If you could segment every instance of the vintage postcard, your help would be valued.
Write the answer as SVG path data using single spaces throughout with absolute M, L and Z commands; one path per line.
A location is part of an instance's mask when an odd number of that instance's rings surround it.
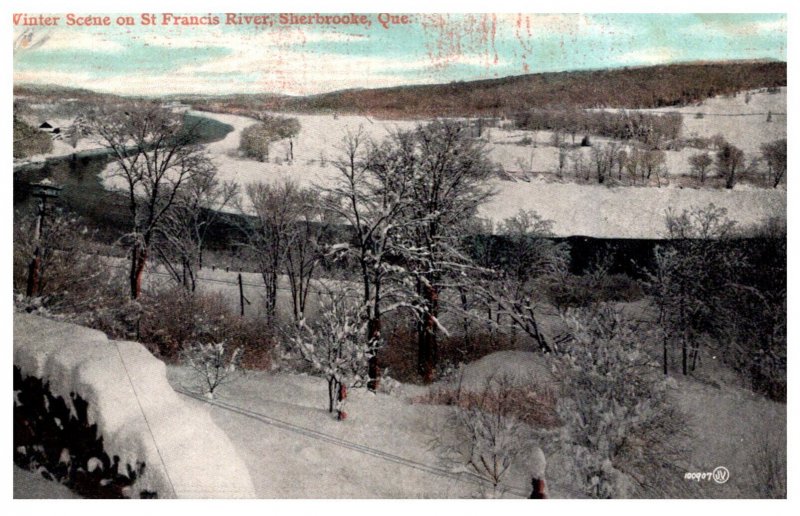
M 137 498 L 380 499 L 787 498 L 787 18 L 784 14 L 594 13 L 163 12 L 128 5 L 125 12 L 46 12 L 18 3 L 6 18 L 13 36 L 13 169 L 13 498 Z

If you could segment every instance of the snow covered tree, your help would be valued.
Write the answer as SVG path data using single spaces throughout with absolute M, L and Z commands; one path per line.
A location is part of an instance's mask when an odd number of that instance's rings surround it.
M 540 303 L 547 295 L 549 282 L 563 283 L 567 271 L 569 255 L 566 244 L 554 242 L 546 237 L 552 236 L 552 222 L 543 219 L 534 211 L 520 210 L 516 215 L 505 220 L 498 228 L 498 232 L 505 240 L 508 247 L 506 253 L 507 261 L 499 266 L 500 270 L 486 275 L 485 280 L 476 286 L 483 301 L 495 314 L 495 320 L 489 321 L 503 328 L 518 328 L 532 339 L 542 351 L 552 352 L 551 344 L 541 330 L 537 315 Z
M 333 244 L 329 254 L 338 258 L 353 260 L 357 265 L 362 291 L 362 301 L 367 319 L 366 338 L 372 342 L 380 342 L 381 321 L 384 314 L 402 306 L 409 306 L 405 269 L 397 265 L 396 259 L 402 255 L 398 248 L 400 231 L 411 223 L 408 214 L 411 202 L 409 193 L 413 179 L 412 170 L 395 154 L 396 159 L 384 159 L 388 154 L 367 138 L 362 127 L 354 132 L 348 132 L 342 142 L 340 158 L 332 162 L 338 172 L 332 185 L 319 189 L 321 206 L 332 222 L 342 223 L 351 228 L 352 237 L 349 241 Z M 380 367 L 375 354 L 370 359 L 370 389 L 377 389 L 380 375 Z
M 64 132 L 64 139 L 75 149 L 80 140 L 91 135 L 91 129 L 85 116 L 79 115 L 73 121 L 66 129 Z
M 557 404 L 557 412 L 563 423 L 560 438 L 565 455 L 573 458 L 576 477 L 584 493 L 593 498 L 630 498 L 639 492 L 644 495 L 663 495 L 670 484 L 658 480 L 679 474 L 668 466 L 680 455 L 682 422 L 680 416 L 667 402 L 667 380 L 656 373 L 642 343 L 648 336 L 639 326 L 626 320 L 610 306 L 602 305 L 592 309 L 570 310 L 565 319 L 570 328 L 570 339 L 563 343 L 556 364 L 556 373 L 563 387 L 562 395 Z
M 226 349 L 225 342 L 208 343 L 196 342 L 185 347 L 181 353 L 182 363 L 191 369 L 196 379 L 202 384 L 205 394 L 209 398 L 213 398 L 217 387 L 233 382 L 242 373 L 241 364 L 242 352 L 238 347 L 233 350 Z
M 706 207 L 686 210 L 679 214 L 669 211 L 666 218 L 668 242 L 655 249 L 656 268 L 648 279 L 647 286 L 659 310 L 659 324 L 663 333 L 664 372 L 668 370 L 668 349 L 673 341 L 681 348 L 682 371 L 684 375 L 695 369 L 702 335 L 720 333 L 729 315 L 724 300 L 733 287 L 732 275 L 741 265 L 741 257 L 725 243 L 732 235 L 736 224 L 727 217 L 727 211 L 712 204 Z
M 464 271 L 471 266 L 462 249 L 461 238 L 465 233 L 465 223 L 477 213 L 478 206 L 491 195 L 486 181 L 494 172 L 494 167 L 486 158 L 482 144 L 469 137 L 468 128 L 459 122 L 437 121 L 426 125 L 420 125 L 413 131 L 396 133 L 391 140 L 375 157 L 374 162 L 398 164 L 405 170 L 401 175 L 411 178 L 407 216 L 410 221 L 403 233 L 404 242 L 401 251 L 417 284 L 418 336 L 418 371 L 425 381 L 432 382 L 438 363 L 438 332 L 443 328 L 439 322 L 440 298 L 446 285 L 454 286 L 465 279 Z
M 351 291 L 346 289 L 335 292 L 330 291 L 327 295 L 328 300 L 322 303 L 319 318 L 316 322 L 308 323 L 304 320 L 300 321 L 292 340 L 301 357 L 317 372 L 324 376 L 328 385 L 328 412 L 336 411 L 339 420 L 346 418 L 344 407 L 348 389 L 364 386 L 369 379 L 368 370 L 368 360 L 375 352 L 379 344 L 377 340 L 368 338 L 366 330 L 369 320 L 365 315 L 365 307 L 356 301 Z
M 126 238 L 131 250 L 129 282 L 131 299 L 138 299 L 141 291 L 142 274 L 158 233 L 163 227 L 168 214 L 189 182 L 196 176 L 209 173 L 214 167 L 205 151 L 198 143 L 198 131 L 203 121 L 188 124 L 182 114 L 177 114 L 155 102 L 132 102 L 119 106 L 101 107 L 87 115 L 87 125 L 93 135 L 110 151 L 114 164 L 112 180 L 119 181 L 126 197 L 132 227 Z

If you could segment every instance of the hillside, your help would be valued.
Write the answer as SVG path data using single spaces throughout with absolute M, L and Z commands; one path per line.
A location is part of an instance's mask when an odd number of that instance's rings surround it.
M 275 95 L 239 95 L 205 98 L 187 97 L 183 100 L 198 109 L 239 113 L 254 109 L 283 111 L 356 113 L 385 118 L 407 118 L 439 116 L 502 115 L 533 108 L 551 106 L 583 108 L 603 107 L 614 108 L 651 108 L 686 105 L 712 97 L 744 90 L 786 85 L 786 62 L 748 61 L 749 62 L 694 63 L 600 70 L 532 74 L 506 77 L 497 79 L 375 89 L 346 90 L 306 97 L 294 97 Z

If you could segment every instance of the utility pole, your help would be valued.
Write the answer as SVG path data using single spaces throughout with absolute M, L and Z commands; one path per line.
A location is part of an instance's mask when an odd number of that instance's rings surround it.
M 32 191 L 32 196 L 39 199 L 38 206 L 38 210 L 33 238 L 34 248 L 33 256 L 28 268 L 28 276 L 26 292 L 27 297 L 33 297 L 37 295 L 39 291 L 41 260 L 41 254 L 40 243 L 44 220 L 46 213 L 46 202 L 48 198 L 57 198 L 62 188 L 46 178 L 40 182 L 30 184 Z

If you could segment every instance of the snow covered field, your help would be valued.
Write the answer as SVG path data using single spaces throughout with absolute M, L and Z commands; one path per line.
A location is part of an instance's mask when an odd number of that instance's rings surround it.
M 733 190 L 680 188 L 674 185 L 665 188 L 639 187 L 611 187 L 552 182 L 533 175 L 533 180 L 513 182 L 493 179 L 490 187 L 498 193 L 481 210 L 480 215 L 497 222 L 513 215 L 520 209 L 530 209 L 553 221 L 555 233 L 560 236 L 576 235 L 629 238 L 658 238 L 663 236 L 665 211 L 669 208 L 679 211 L 713 204 L 728 209 L 728 216 L 743 226 L 758 224 L 768 217 L 786 217 L 786 190 L 756 188 L 740 184 Z M 243 185 L 259 181 L 278 182 L 290 179 L 304 186 L 329 185 L 338 173 L 330 161 L 338 156 L 337 149 L 346 133 L 361 129 L 372 138 L 381 139 L 392 131 L 410 129 L 416 124 L 411 121 L 381 121 L 362 116 L 296 115 L 301 125 L 301 131 L 294 141 L 294 161 L 287 161 L 289 142 L 283 141 L 272 145 L 270 162 L 260 162 L 239 157 L 238 149 L 241 131 L 256 121 L 242 116 L 210 113 L 198 113 L 235 127 L 226 137 L 207 146 L 218 168 L 220 179 L 236 181 Z M 778 94 L 752 93 L 750 102 L 745 104 L 743 92 L 736 97 L 711 99 L 698 106 L 679 108 L 684 114 L 684 135 L 710 136 L 719 133 L 749 153 L 758 152 L 759 144 L 786 136 L 785 119 L 776 114 L 770 123 L 756 114 L 768 111 L 785 113 L 786 89 Z M 543 131 L 533 135 L 538 144 L 536 148 L 509 143 L 533 133 L 488 129 L 489 157 L 507 170 L 518 170 L 522 164 L 534 171 L 553 171 L 558 153 L 549 143 L 549 133 Z M 667 164 L 672 175 L 688 172 L 687 160 L 697 150 L 667 151 Z M 725 113 L 748 113 L 754 116 L 710 116 Z M 694 119 L 694 112 L 708 113 L 704 119 Z M 116 186 L 107 179 L 108 187 Z

